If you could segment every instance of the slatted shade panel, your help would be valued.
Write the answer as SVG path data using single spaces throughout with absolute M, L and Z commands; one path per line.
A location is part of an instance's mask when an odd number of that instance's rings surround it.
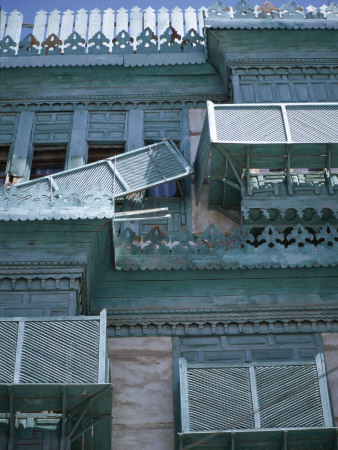
M 106 317 L 104 313 L 99 317 L 78 318 L 61 320 L 53 319 L 49 320 L 33 319 L 15 319 L 0 321 L 1 358 L 0 363 L 0 383 L 39 384 L 91 384 L 108 382 L 108 360 L 106 350 L 106 332 L 105 327 Z
M 316 363 L 295 363 L 277 364 L 261 363 L 215 366 L 207 365 L 187 364 L 183 358 L 180 362 L 181 374 L 181 395 L 182 429 L 183 433 L 248 429 L 299 428 L 308 428 L 332 426 L 332 420 L 329 406 L 327 388 L 323 362 L 322 358 L 316 357 Z
M 0 345 L 1 351 L 0 374 L 0 383 L 8 383 L 12 381 L 14 376 L 16 348 L 17 344 L 18 324 L 17 322 L 0 322 Z
M 254 421 L 252 413 L 252 401 L 250 389 L 250 378 L 247 368 L 239 367 L 230 367 L 228 368 L 211 368 L 195 369 L 191 368 L 187 370 L 189 409 L 189 427 L 191 431 L 212 430 L 239 428 L 254 428 Z
M 166 140 L 139 149 L 108 158 L 104 160 L 28 182 L 21 183 L 13 186 L 8 190 L 0 192 L 0 220 L 22 220 L 74 218 L 112 218 L 114 214 L 114 199 L 188 176 L 193 170 L 172 141 Z
M 260 413 L 261 427 L 265 428 L 318 427 L 325 426 L 321 402 L 317 368 L 315 364 L 310 365 L 272 366 L 259 366 L 255 368 L 258 400 Z

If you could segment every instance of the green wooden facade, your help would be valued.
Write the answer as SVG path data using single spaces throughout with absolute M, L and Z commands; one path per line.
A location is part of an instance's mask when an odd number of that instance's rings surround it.
M 106 332 L 110 342 L 116 339 L 171 338 L 172 346 L 175 442 L 176 448 L 334 449 L 337 445 L 333 385 L 326 371 L 322 333 L 338 334 L 338 114 L 338 6 L 302 8 L 290 1 L 279 9 L 267 2 L 257 9 L 242 1 L 228 9 L 219 1 L 202 12 L 172 10 L 170 23 L 165 11 L 118 10 L 115 20 L 112 10 L 84 12 L 37 12 L 31 35 L 21 39 L 21 13 L 0 11 L 0 250 L 0 315 L 6 324 L 17 321 L 85 317 L 107 312 Z M 50 380 L 35 382 L 41 410 L 28 411 L 31 396 L 15 385 L 19 398 L 27 395 L 27 412 L 12 404 L 8 379 L 0 387 L 0 447 L 12 449 L 19 436 L 23 442 L 39 435 L 39 419 L 50 425 L 44 448 L 80 448 L 73 428 L 73 444 L 65 440 L 66 432 L 62 424 L 70 410 L 62 400 L 64 380 L 57 389 Z M 100 411 L 90 410 L 94 419 L 81 426 L 88 448 L 110 448 L 108 399 Z M 52 415 L 41 416 L 50 389 L 58 403 Z M 100 415 L 107 415 L 105 425 L 93 423 Z M 69 387 L 71 397 L 84 395 L 74 387 Z M 101 438 L 89 441 L 94 428 Z M 288 385 L 299 384 L 300 390 L 288 389 Z M 82 347 L 74 341 L 75 355 Z M 110 390 L 108 376 L 102 382 Z M 209 217 L 218 217 L 218 227 Z

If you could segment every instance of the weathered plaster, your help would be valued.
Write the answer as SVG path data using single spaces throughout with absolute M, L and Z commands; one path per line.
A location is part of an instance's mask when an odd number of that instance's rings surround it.
M 202 233 L 209 225 L 214 224 L 222 233 L 231 234 L 238 225 L 231 219 L 227 217 L 222 213 L 217 211 L 208 210 L 208 185 L 203 185 L 201 195 L 198 205 L 196 207 L 195 194 L 195 190 L 191 189 L 191 200 L 193 233 Z M 201 134 L 205 116 L 206 109 L 202 108 L 197 108 L 193 109 L 189 109 L 189 129 L 190 151 L 190 161 L 192 165 L 195 160 L 196 154 Z M 233 212 L 233 214 L 239 217 L 239 212 Z
M 111 369 L 111 379 L 113 387 L 113 423 L 112 450 L 128 450 L 132 448 L 146 450 L 172 450 L 174 445 L 173 402 L 172 357 L 172 339 L 167 337 L 148 338 L 108 339 L 108 346 Z

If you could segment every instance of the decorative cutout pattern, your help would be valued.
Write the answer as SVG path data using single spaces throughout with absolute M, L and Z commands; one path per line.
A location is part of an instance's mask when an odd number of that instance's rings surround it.
M 102 32 L 98 31 L 88 42 L 88 54 L 108 54 L 109 52 L 109 45 L 110 41 Z
M 45 49 L 45 55 L 47 55 L 50 51 L 53 55 L 57 55 L 61 54 L 61 48 L 62 42 L 54 33 L 47 37 L 48 38 L 42 42 L 41 46 Z
M 40 43 L 35 37 L 33 34 L 29 34 L 19 43 L 18 52 L 18 56 L 37 56 L 39 53 L 39 49 Z
M 181 51 L 181 45 L 180 43 L 181 37 L 172 26 L 169 26 L 165 31 L 160 37 L 160 41 L 161 51 L 163 53 L 172 53 L 176 52 L 176 53 Z
M 182 41 L 182 48 L 183 48 L 185 52 L 204 52 L 204 47 L 203 43 L 204 41 L 203 37 L 198 34 L 194 29 L 192 29 L 188 31 L 188 32 L 184 37 Z
M 332 226 L 327 224 L 317 232 L 300 225 L 281 231 L 270 225 L 262 229 L 248 229 L 244 227 L 237 228 L 231 236 L 223 236 L 214 225 L 210 225 L 203 234 L 197 237 L 189 234 L 185 230 L 173 235 L 166 235 L 160 227 L 153 228 L 147 237 L 139 237 L 130 229 L 125 230 L 115 241 L 116 265 L 124 270 L 155 269 L 200 269 L 205 268 L 222 269 L 226 268 L 295 267 L 310 267 L 314 265 L 330 265 L 334 266 L 338 264 L 338 230 Z
M 113 40 L 114 47 L 113 48 L 113 53 L 129 54 L 133 53 L 133 48 L 131 44 L 135 41 L 134 40 L 126 31 L 122 30 Z
M 137 48 L 137 52 L 140 53 L 153 53 L 158 51 L 157 43 L 158 39 L 158 38 L 148 26 L 138 37 L 137 40 L 138 43 Z
M 15 54 L 16 48 L 16 44 L 10 36 L 6 36 L 5 38 L 0 41 L 0 56 L 8 57 L 9 56 L 14 56 Z
M 83 55 L 85 51 L 85 39 L 83 39 L 80 35 L 80 34 L 75 31 L 70 34 L 70 35 L 64 42 L 64 54 L 78 54 Z

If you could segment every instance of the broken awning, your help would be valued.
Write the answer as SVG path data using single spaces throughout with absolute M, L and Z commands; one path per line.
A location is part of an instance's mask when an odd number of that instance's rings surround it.
M 183 157 L 172 141 L 167 140 L 97 162 L 24 183 L 0 190 L 0 220 L 22 220 L 110 218 L 114 217 L 114 199 L 126 196 L 133 193 L 188 176 L 192 173 L 191 167 Z
M 290 168 L 305 168 L 314 170 L 325 168 L 330 172 L 332 168 L 338 168 L 338 103 L 274 104 L 218 105 L 208 102 L 208 108 L 195 163 L 195 176 L 196 198 L 199 198 L 202 185 L 206 176 L 211 175 L 210 190 L 213 196 L 222 198 L 224 186 L 217 179 L 225 178 L 224 182 L 231 185 L 235 183 L 239 189 L 244 188 L 243 177 L 244 172 L 248 175 L 251 169 L 270 169 L 290 171 Z M 207 168 L 211 156 L 210 170 Z

